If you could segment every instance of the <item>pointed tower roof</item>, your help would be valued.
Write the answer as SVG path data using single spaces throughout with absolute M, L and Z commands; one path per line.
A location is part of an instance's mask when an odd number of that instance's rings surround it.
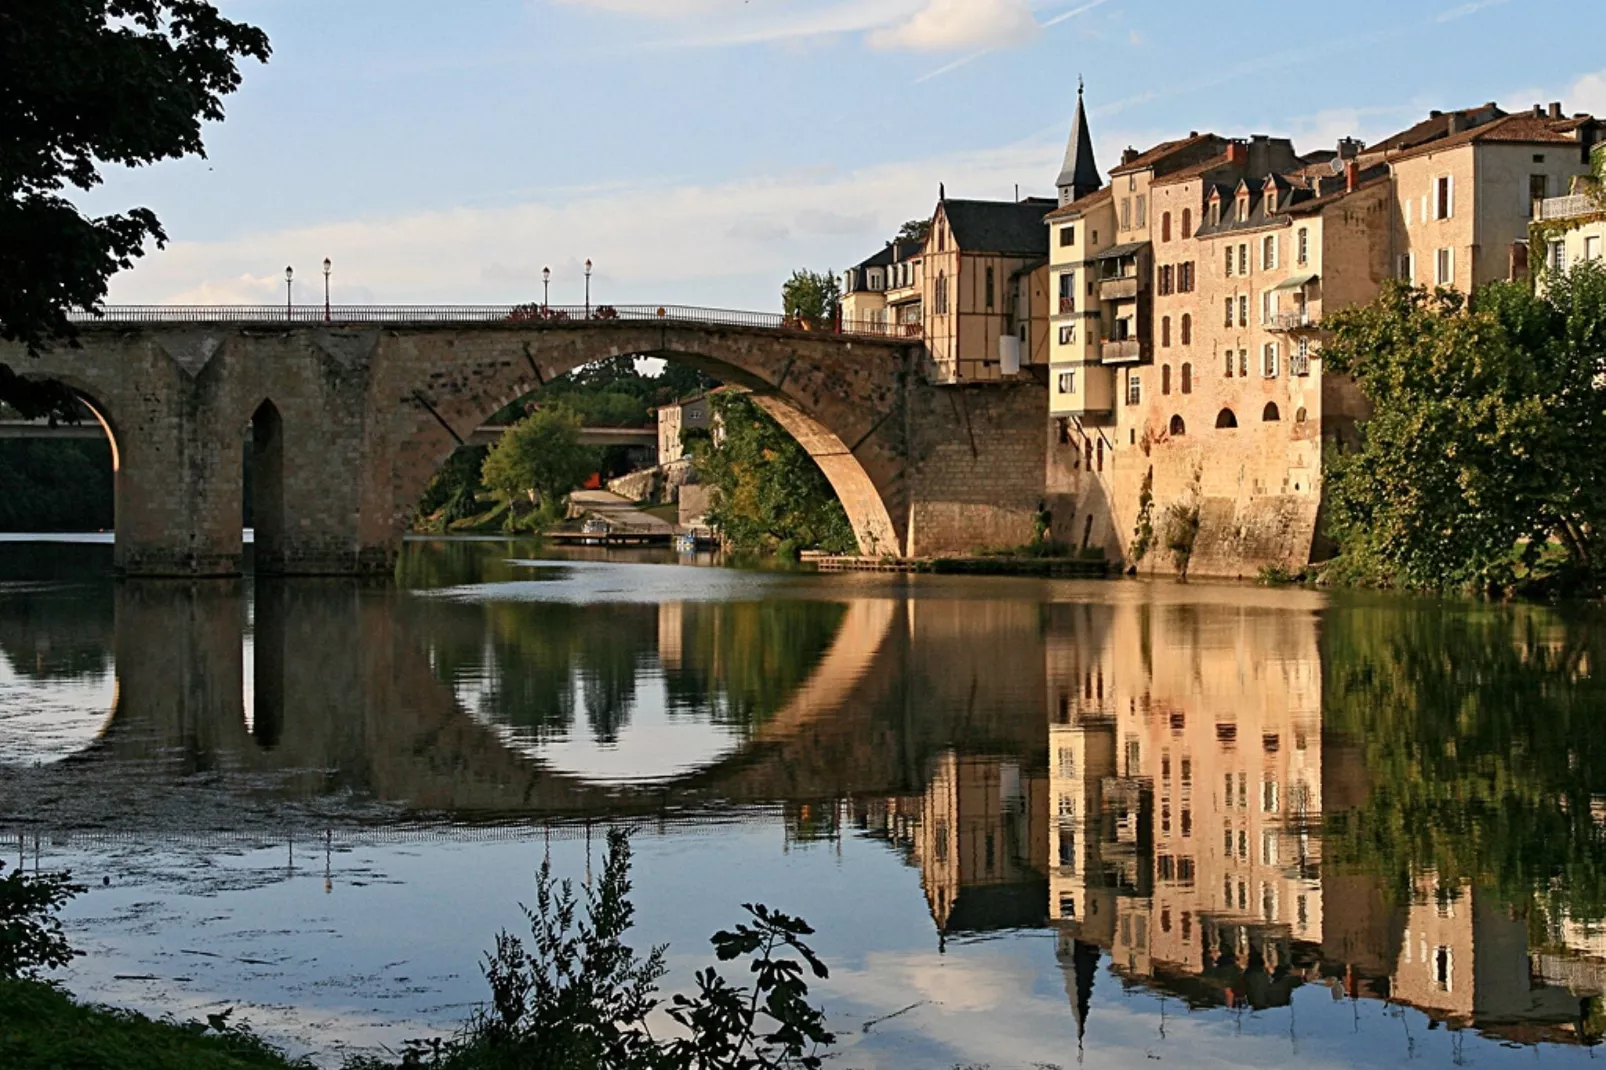
M 1061 191 L 1062 204 L 1097 191 L 1103 184 L 1094 158 L 1092 142 L 1089 133 L 1083 98 L 1084 88 L 1079 78 L 1077 108 L 1061 172 L 1055 184 Z

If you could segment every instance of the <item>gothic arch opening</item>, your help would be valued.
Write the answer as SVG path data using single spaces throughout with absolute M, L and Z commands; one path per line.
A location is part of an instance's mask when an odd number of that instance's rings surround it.
M 264 400 L 251 416 L 245 480 L 247 485 L 245 526 L 252 530 L 254 568 L 260 574 L 277 574 L 285 571 L 285 541 L 286 527 L 284 481 L 284 428 L 280 413 L 271 400 Z
M 1227 429 L 1236 428 L 1238 425 L 1235 415 L 1230 408 L 1223 408 L 1218 414 L 1215 424 L 1217 429 Z
M 1275 402 L 1268 402 L 1264 408 L 1262 416 L 1263 422 L 1276 422 L 1280 421 L 1280 411 Z
M 10 495 L 0 495 L 0 531 L 108 532 L 115 530 L 122 468 L 122 443 L 107 408 L 84 385 L 63 377 L 50 377 L 52 393 L 73 409 L 71 415 L 26 419 L 17 411 L 4 409 L 0 419 L 11 425 L 0 442 L 0 484 L 13 490 Z
M 1186 427 L 1184 421 L 1180 414 L 1176 414 L 1171 417 L 1169 428 L 1169 432 L 1172 437 L 1183 437 L 1186 433 Z

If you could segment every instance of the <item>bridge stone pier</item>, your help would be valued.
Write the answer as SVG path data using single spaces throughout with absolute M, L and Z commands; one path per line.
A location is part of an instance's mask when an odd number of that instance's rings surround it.
M 621 355 L 659 357 L 699 368 L 752 394 L 815 458 L 845 505 L 863 554 L 900 556 L 955 554 L 1028 541 L 1044 491 L 1047 391 L 1035 382 L 968 387 L 932 386 L 922 374 L 923 346 L 900 339 L 669 320 L 507 321 L 505 315 L 489 322 L 259 323 L 100 323 L 83 327 L 79 343 L 32 355 L 0 344 L 0 361 L 25 377 L 58 380 L 76 390 L 97 414 L 112 441 L 116 471 L 117 566 L 125 575 L 214 576 L 241 572 L 244 452 L 252 454 L 256 569 L 264 574 L 388 575 L 422 491 L 450 454 L 493 412 L 546 382 L 592 360 Z

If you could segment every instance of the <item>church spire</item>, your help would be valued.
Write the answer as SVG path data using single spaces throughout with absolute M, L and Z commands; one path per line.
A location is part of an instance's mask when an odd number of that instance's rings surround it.
M 1103 185 L 1094 158 L 1091 138 L 1089 133 L 1083 98 L 1084 86 L 1079 77 L 1077 109 L 1061 172 L 1056 182 L 1060 195 L 1061 204 L 1068 203 L 1098 190 Z

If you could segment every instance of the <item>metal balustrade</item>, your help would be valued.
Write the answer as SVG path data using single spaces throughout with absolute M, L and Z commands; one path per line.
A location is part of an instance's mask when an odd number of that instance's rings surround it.
M 553 326 L 576 323 L 651 322 L 899 338 L 920 337 L 919 325 L 885 323 L 873 319 L 817 320 L 771 313 L 672 305 L 622 305 L 562 306 L 531 304 L 507 305 L 319 305 L 110 305 L 95 312 L 80 310 L 69 313 L 70 322 L 87 325 L 225 324 L 266 327 L 328 323 L 332 326 L 480 324 L 484 325 Z
M 1606 210 L 1606 195 L 1584 193 L 1539 200 L 1538 218 L 1543 221 L 1566 219 Z

